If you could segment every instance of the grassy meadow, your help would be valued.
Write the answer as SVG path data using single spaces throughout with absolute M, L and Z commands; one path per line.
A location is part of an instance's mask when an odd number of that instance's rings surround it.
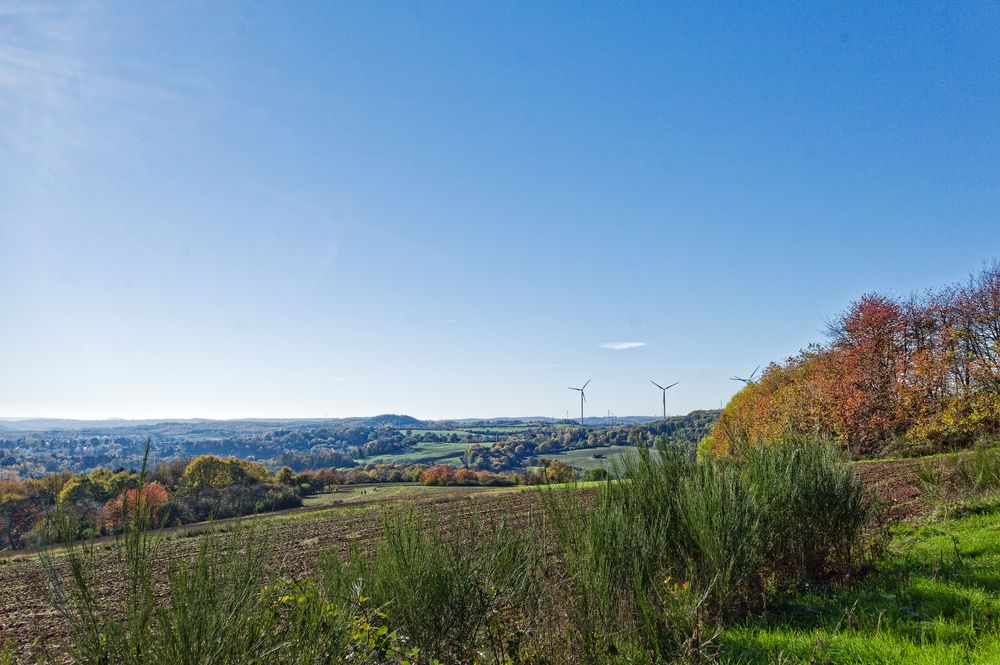
M 902 663 L 919 664 L 1000 663 L 1000 500 L 995 497 L 894 528 L 886 555 L 872 574 L 858 583 L 831 590 L 822 589 L 791 595 L 771 607 L 768 616 L 727 629 L 720 636 L 719 661 L 726 663 Z
M 623 458 L 632 458 L 638 454 L 635 446 L 603 446 L 590 448 L 582 448 L 560 453 L 545 455 L 545 457 L 561 461 L 571 466 L 588 470 L 602 468 L 613 470 L 616 464 L 620 466 Z
M 452 443 L 448 442 L 425 442 L 416 444 L 396 453 L 374 456 L 357 461 L 361 463 L 373 463 L 390 462 L 400 464 L 414 463 L 431 464 L 449 464 L 455 466 L 461 466 L 461 459 L 469 445 L 467 442 Z

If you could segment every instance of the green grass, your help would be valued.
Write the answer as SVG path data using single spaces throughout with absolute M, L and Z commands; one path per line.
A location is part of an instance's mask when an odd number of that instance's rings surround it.
M 460 436 L 464 436 L 468 434 L 475 433 L 471 430 L 451 429 L 432 429 L 425 428 L 421 429 L 404 429 L 398 430 L 405 435 L 416 435 L 435 434 L 441 436 L 449 436 L 453 434 Z
M 896 527 L 887 555 L 872 575 L 859 583 L 828 592 L 816 591 L 789 598 L 772 609 L 767 620 L 758 620 L 727 630 L 720 637 L 722 663 L 816 662 L 823 663 L 1000 663 L 1000 498 L 974 502 L 953 512 L 952 516 Z
M 466 443 L 427 442 L 417 444 L 397 453 L 375 456 L 356 460 L 356 464 L 364 464 L 385 462 L 404 463 L 443 463 L 455 466 L 461 464 L 461 458 L 470 444 Z
M 553 454 L 543 454 L 538 456 L 559 460 L 569 465 L 587 470 L 601 467 L 611 469 L 615 460 L 620 461 L 622 457 L 634 457 L 637 453 L 636 446 L 604 446 L 600 447 L 584 448 Z M 603 459 L 594 457 L 594 453 L 605 455 Z
M 467 431 L 476 434 L 505 433 L 519 433 L 538 429 L 538 426 L 528 425 L 499 425 L 495 426 L 473 427 Z
M 929 460 L 943 458 L 955 458 L 968 453 L 972 450 L 995 451 L 1000 450 L 1000 446 L 997 445 L 995 439 L 984 439 L 976 447 L 966 447 L 961 449 L 921 455 L 882 456 L 882 457 L 857 460 L 854 463 L 863 464 L 877 462 L 912 460 Z

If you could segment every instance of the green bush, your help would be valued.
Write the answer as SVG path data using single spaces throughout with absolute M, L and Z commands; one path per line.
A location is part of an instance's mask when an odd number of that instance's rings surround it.
M 863 485 L 840 446 L 817 439 L 789 439 L 741 449 L 736 464 L 755 511 L 759 515 L 762 553 L 772 582 L 818 581 L 829 575 L 844 572 L 863 563 L 869 544 L 865 537 L 865 527 L 872 519 L 876 507 L 866 500 Z
M 670 531 L 676 521 L 672 489 L 688 470 L 679 458 L 667 454 L 657 458 L 646 448 L 640 447 L 637 456 L 618 469 L 617 475 L 628 477 L 622 482 L 606 481 L 597 499 L 597 506 L 590 507 L 581 492 L 541 489 L 558 552 L 558 560 L 549 574 L 558 580 L 561 605 L 554 613 L 565 614 L 572 634 L 563 647 L 583 662 L 605 662 L 617 656 L 642 661 L 661 661 L 678 652 L 688 633 L 692 606 L 698 603 L 685 579 L 670 574 L 678 568 L 670 558 L 672 537 Z
M 352 586 L 384 614 L 387 624 L 393 628 L 404 642 L 418 649 L 427 658 L 436 658 L 448 662 L 472 662 L 480 650 L 487 649 L 501 662 L 517 651 L 522 637 L 512 619 L 531 606 L 531 573 L 536 568 L 537 554 L 531 540 L 523 534 L 508 531 L 501 525 L 491 527 L 451 524 L 451 537 L 437 524 L 420 524 L 411 513 L 405 516 L 384 516 L 384 536 L 371 557 L 354 550 L 346 559 L 328 558 L 323 565 L 326 593 L 332 597 L 343 597 Z
M 847 460 L 835 446 L 823 442 L 786 440 L 767 445 L 741 446 L 730 459 L 694 463 L 687 452 L 660 444 L 654 453 L 642 447 L 617 470 L 622 482 L 606 482 L 591 509 L 581 493 L 543 492 L 559 553 L 566 614 L 574 633 L 578 659 L 601 663 L 611 654 L 633 654 L 629 657 L 654 662 L 681 657 L 700 657 L 709 641 L 710 624 L 734 618 L 762 604 L 779 587 L 819 581 L 853 569 L 864 561 L 873 543 L 865 533 L 874 512 Z
M 263 539 L 239 528 L 224 538 L 211 535 L 205 536 L 193 561 L 176 560 L 161 566 L 159 540 L 148 528 L 148 515 L 136 517 L 111 553 L 123 574 L 122 585 L 111 598 L 104 593 L 94 559 L 98 555 L 93 546 L 68 541 L 65 559 L 68 575 L 64 576 L 55 557 L 46 558 L 53 595 L 71 630 L 70 654 L 76 663 L 103 665 L 109 663 L 148 664 L 267 663 L 281 645 L 274 639 L 275 629 L 269 609 L 258 602 L 265 579 Z M 169 602 L 160 602 L 157 573 L 165 573 L 165 591 Z
M 978 494 L 1000 490 L 1000 449 L 980 446 L 971 451 L 961 453 L 956 459 L 954 473 L 955 479 L 962 491 Z

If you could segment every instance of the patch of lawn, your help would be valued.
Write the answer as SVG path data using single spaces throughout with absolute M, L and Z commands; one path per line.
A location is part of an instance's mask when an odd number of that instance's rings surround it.
M 540 454 L 539 457 L 556 459 L 575 467 L 587 470 L 603 467 L 611 471 L 615 460 L 625 456 L 637 456 L 636 446 L 608 446 L 585 448 L 550 454 Z M 602 457 L 594 457 L 598 454 Z
M 888 552 L 876 571 L 863 581 L 831 590 L 809 591 L 790 597 L 771 609 L 768 617 L 726 630 L 720 637 L 720 661 L 726 663 L 939 663 L 1000 663 L 1000 498 L 993 497 L 947 516 L 895 527 Z
M 388 462 L 399 463 L 419 463 L 432 464 L 443 463 L 457 466 L 461 464 L 461 458 L 470 444 L 466 443 L 434 442 L 419 443 L 393 454 L 380 455 L 356 460 L 359 465 Z

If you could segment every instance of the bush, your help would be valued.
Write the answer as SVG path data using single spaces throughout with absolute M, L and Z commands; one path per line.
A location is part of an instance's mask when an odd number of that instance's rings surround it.
M 654 453 L 642 447 L 616 471 L 625 481 L 605 484 L 591 510 L 580 493 L 543 492 L 561 558 L 567 617 L 574 628 L 579 659 L 599 663 L 610 653 L 634 653 L 643 660 L 656 662 L 700 654 L 704 647 L 707 624 L 732 619 L 761 604 L 769 594 L 781 587 L 817 581 L 857 568 L 874 545 L 865 534 L 874 510 L 863 498 L 862 487 L 841 451 L 827 442 L 786 440 L 764 446 L 740 446 L 731 458 L 696 464 L 687 452 L 660 444 Z
M 566 646 L 585 662 L 605 662 L 611 654 L 628 653 L 642 661 L 663 661 L 677 653 L 690 630 L 689 618 L 697 601 L 689 583 L 676 574 L 679 567 L 670 555 L 674 551 L 670 529 L 676 524 L 673 494 L 682 477 L 693 470 L 678 454 L 666 451 L 655 456 L 645 447 L 640 447 L 637 455 L 615 471 L 628 479 L 623 482 L 606 481 L 592 510 L 581 493 L 558 489 L 541 490 L 556 542 L 559 560 L 550 573 L 558 579 L 562 592 L 560 613 L 565 612 L 573 636 Z
M 607 469 L 602 467 L 596 467 L 588 471 L 586 477 L 586 481 L 604 481 L 608 479 L 610 475 Z
M 760 545 L 772 582 L 818 581 L 828 575 L 846 572 L 862 564 L 865 554 L 864 528 L 872 519 L 875 507 L 866 500 L 863 486 L 842 449 L 833 443 L 815 439 L 788 439 L 765 445 L 742 446 L 737 463 L 742 481 L 751 495 L 749 499 L 760 519 L 760 532 L 765 539 Z
M 985 441 L 980 446 L 971 451 L 960 454 L 956 459 L 954 472 L 957 483 L 962 491 L 975 494 L 1000 490 L 1000 449 L 984 447 Z
M 146 502 L 142 485 L 127 513 L 130 520 L 112 552 L 122 573 L 122 585 L 109 597 L 98 578 L 94 546 L 66 540 L 68 577 L 63 576 L 55 559 L 48 555 L 44 559 L 55 604 L 66 620 L 71 634 L 70 655 L 76 663 L 99 665 L 110 663 L 135 664 L 266 663 L 279 645 L 272 611 L 258 600 L 265 577 L 265 547 L 259 538 L 239 528 L 224 540 L 210 535 L 203 540 L 194 561 L 176 560 L 169 563 L 165 573 L 169 603 L 159 602 L 157 580 L 160 538 L 151 532 L 152 506 Z
M 356 550 L 346 559 L 328 558 L 323 565 L 327 597 L 347 597 L 353 588 L 384 612 L 384 617 L 405 643 L 413 645 L 427 657 L 449 662 L 474 662 L 478 651 L 487 650 L 501 663 L 517 650 L 521 636 L 509 619 L 525 607 L 531 588 L 530 582 L 536 555 L 529 538 L 506 531 L 502 525 L 494 527 L 472 527 L 462 524 L 463 538 L 448 538 L 437 525 L 419 525 L 411 514 L 403 517 L 384 516 L 384 536 L 372 557 L 365 557 Z
M 133 520 L 136 507 L 141 504 L 149 511 L 151 522 L 155 525 L 162 523 L 165 504 L 169 501 L 169 493 L 158 481 L 142 485 L 141 489 L 130 489 L 122 491 L 118 496 L 108 500 L 102 509 L 101 518 L 104 527 L 113 532 L 119 529 L 124 524 Z

